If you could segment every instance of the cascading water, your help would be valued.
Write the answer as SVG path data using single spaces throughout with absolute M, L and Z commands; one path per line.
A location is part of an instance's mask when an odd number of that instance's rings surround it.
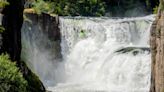
M 34 26 L 32 29 L 28 27 L 28 31 L 22 31 L 22 45 L 23 43 L 22 55 L 26 61 L 28 65 L 40 78 L 48 90 L 55 92 L 148 92 L 150 85 L 150 70 L 151 63 L 149 45 L 149 30 L 153 20 L 154 20 L 154 16 L 145 16 L 147 17 L 117 19 L 101 18 L 77 17 L 73 18 L 65 17 L 60 17 L 61 45 L 62 51 L 57 53 L 62 53 L 62 59 L 54 59 L 55 54 L 51 51 L 56 47 L 53 44 L 42 32 L 38 31 L 38 26 Z M 81 33 L 83 34 L 81 37 Z

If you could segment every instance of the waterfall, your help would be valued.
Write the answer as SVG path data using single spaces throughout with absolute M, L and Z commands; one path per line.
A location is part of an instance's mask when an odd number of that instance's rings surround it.
M 154 19 L 153 15 L 148 16 L 135 18 L 108 18 L 104 17 L 100 18 L 92 17 L 59 17 L 60 23 L 61 41 L 59 45 L 61 48 L 61 52 L 57 52 L 62 54 L 62 58 L 55 58 L 57 53 L 53 51 L 56 48 L 57 44 L 50 40 L 44 32 L 40 31 L 40 27 L 37 25 L 30 25 L 33 27 L 24 26 L 22 30 L 22 46 L 23 44 L 22 53 L 22 59 L 26 61 L 27 65 L 36 73 L 47 88 L 47 90 L 54 92 L 149 92 L 150 85 L 151 63 L 149 44 L 150 27 Z

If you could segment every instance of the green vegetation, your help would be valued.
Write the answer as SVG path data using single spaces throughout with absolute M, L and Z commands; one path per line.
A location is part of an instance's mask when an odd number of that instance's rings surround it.
M 133 15 L 135 16 L 143 14 L 149 14 L 153 12 L 153 8 L 155 8 L 155 6 L 158 6 L 159 2 L 158 0 L 105 0 L 108 5 L 107 10 L 108 13 L 109 11 L 111 16 L 116 16 L 120 15 L 127 16 Z
M 0 33 L 4 32 L 5 30 L 5 28 L 4 27 L 0 25 Z
M 31 4 L 30 6 L 29 4 L 30 9 L 31 7 L 39 14 L 44 13 L 61 15 L 62 16 L 104 16 L 107 12 L 107 16 L 108 14 L 111 16 L 119 16 L 117 15 L 123 16 L 127 16 L 133 14 L 131 13 L 135 13 L 135 15 L 143 13 L 151 13 L 156 10 L 153 10 L 157 8 L 155 7 L 158 6 L 159 2 L 158 0 L 35 0 L 30 0 Z
M 48 14 L 53 13 L 53 9 L 54 11 L 53 7 L 53 3 L 46 1 L 48 2 L 41 0 L 37 0 L 39 1 L 34 1 L 33 4 L 33 8 L 35 11 L 35 12 L 39 14 L 44 13 L 50 13 Z
M 7 5 L 8 5 L 10 4 L 6 1 L 8 0 L 0 0 L 0 8 L 2 8 L 6 6 Z
M 81 30 L 79 34 L 80 39 L 81 38 L 85 38 L 86 36 L 85 30 Z
M 27 92 L 26 88 L 27 86 L 27 82 L 23 77 L 23 76 L 19 70 L 16 66 L 16 64 L 15 63 L 10 61 L 9 58 L 9 56 L 7 55 L 2 54 L 0 57 L 0 92 L 12 92 L 10 91 L 15 92 Z
M 49 14 L 51 13 L 61 15 L 67 16 L 71 15 L 74 16 L 78 15 L 89 16 L 103 16 L 105 13 L 105 2 L 104 2 L 100 0 L 76 0 L 72 1 L 68 0 L 55 0 L 49 1 L 37 0 L 39 1 L 34 1 L 32 4 L 33 7 L 35 11 L 39 14 L 43 12 L 45 13 L 49 13 Z
M 28 69 L 25 63 L 23 62 L 21 62 L 21 66 L 25 69 L 28 76 L 24 76 L 24 78 L 22 74 L 16 66 L 15 62 L 11 62 L 13 61 L 9 60 L 9 56 L 4 54 L 1 55 L 0 56 L 0 92 L 43 92 L 44 88 L 43 89 L 43 85 L 39 79 L 34 73 L 29 70 Z
M 158 10 L 158 6 L 157 5 L 154 9 L 153 7 L 153 14 L 157 14 Z

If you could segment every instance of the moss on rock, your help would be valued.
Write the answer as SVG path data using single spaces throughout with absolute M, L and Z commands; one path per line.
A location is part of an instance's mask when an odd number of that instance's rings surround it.
M 22 60 L 20 63 L 20 66 L 18 67 L 20 67 L 24 77 L 27 81 L 28 83 L 28 87 L 27 88 L 28 92 L 45 92 L 45 90 L 44 86 L 40 80 L 39 77 L 34 74 L 27 66 Z

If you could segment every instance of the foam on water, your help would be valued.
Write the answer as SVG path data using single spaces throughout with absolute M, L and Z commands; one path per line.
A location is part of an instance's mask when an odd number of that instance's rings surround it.
M 29 57 L 26 60 L 28 64 L 35 73 L 39 75 L 40 79 L 41 79 L 48 90 L 55 92 L 148 92 L 150 85 L 150 78 L 151 68 L 150 70 L 151 63 L 150 54 L 149 50 L 142 50 L 145 48 L 149 48 L 149 39 L 150 27 L 154 18 L 153 14 L 150 16 L 135 18 L 125 18 L 121 19 L 99 18 L 77 17 L 73 18 L 65 17 L 60 17 L 61 43 L 62 52 L 63 60 L 50 59 L 53 57 L 53 54 L 48 54 L 51 49 L 47 50 L 46 48 L 40 46 L 40 44 L 48 44 L 49 39 L 44 38 L 44 34 L 39 33 L 35 30 L 33 30 L 33 35 L 34 39 L 30 40 L 29 32 L 22 32 L 23 38 L 22 36 L 23 43 L 26 43 L 24 51 L 27 53 L 24 57 Z M 85 36 L 81 38 L 80 33 L 83 29 Z M 44 43 L 38 42 L 38 39 L 47 41 Z M 34 36 L 40 34 L 40 39 Z M 116 52 L 121 49 L 125 52 Z

